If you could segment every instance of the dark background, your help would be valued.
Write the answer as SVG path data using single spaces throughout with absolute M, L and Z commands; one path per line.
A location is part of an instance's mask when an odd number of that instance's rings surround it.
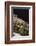
M 17 15 L 17 17 L 29 23 L 29 9 L 13 9 L 13 14 Z

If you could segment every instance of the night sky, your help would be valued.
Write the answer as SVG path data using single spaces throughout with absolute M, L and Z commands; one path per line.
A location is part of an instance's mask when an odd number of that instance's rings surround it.
M 17 15 L 17 17 L 29 23 L 29 9 L 13 9 L 13 14 Z

